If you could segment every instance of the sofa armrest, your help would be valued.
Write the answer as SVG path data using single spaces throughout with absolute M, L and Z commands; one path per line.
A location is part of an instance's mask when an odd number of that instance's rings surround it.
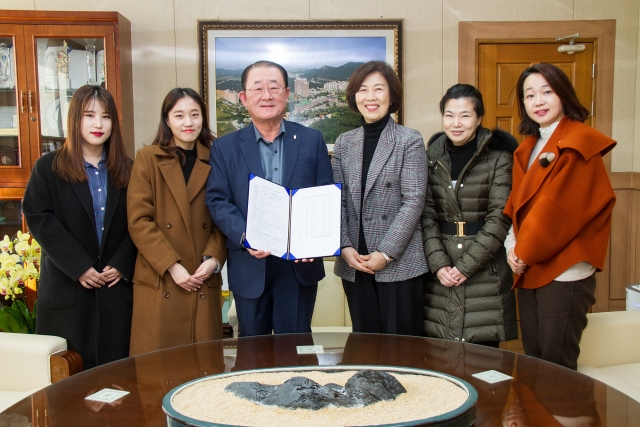
M 66 350 L 51 354 L 50 361 L 51 383 L 55 383 L 70 376 L 82 371 L 83 369 L 83 362 L 80 354 L 74 351 Z
M 32 389 L 41 388 L 51 384 L 50 356 L 55 353 L 67 350 L 67 344 L 65 339 L 60 337 L 43 335 L 11 333 L 0 333 L 0 366 L 9 367 L 3 370 L 3 379 L 0 383 L 0 390 L 11 391 L 27 391 Z M 22 366 L 27 369 L 11 369 L 17 366 Z

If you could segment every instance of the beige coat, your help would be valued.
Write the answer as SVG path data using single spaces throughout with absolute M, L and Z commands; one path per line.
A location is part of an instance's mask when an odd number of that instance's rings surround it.
M 221 274 L 213 274 L 197 292 L 189 292 L 175 284 L 167 269 L 176 262 L 180 262 L 191 275 L 195 272 L 205 254 L 211 256 L 224 263 L 228 255 L 224 243 L 224 237 L 213 223 L 205 203 L 206 183 L 211 168 L 208 164 L 209 150 L 197 142 L 197 160 L 186 186 L 180 162 L 159 146 L 151 145 L 138 151 L 133 167 L 127 195 L 128 221 L 131 238 L 138 248 L 138 253 L 133 280 L 134 286 L 134 300 L 130 354 L 134 355 L 164 348 L 222 338 L 221 317 Z

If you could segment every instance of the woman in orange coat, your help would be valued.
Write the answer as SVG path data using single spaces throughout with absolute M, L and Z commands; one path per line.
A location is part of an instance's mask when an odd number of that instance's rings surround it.
M 617 143 L 598 131 L 582 123 L 590 114 L 580 103 L 570 81 L 562 70 L 550 64 L 541 63 L 527 68 L 518 79 L 517 94 L 521 119 L 517 130 L 527 137 L 514 153 L 513 188 L 504 213 L 512 219 L 512 226 L 505 243 L 509 264 L 516 275 L 514 287 L 519 288 L 518 295 L 523 345 L 526 354 L 576 370 L 581 335 L 587 323 L 586 313 L 595 302 L 595 272 L 603 270 L 615 197 L 602 158 Z

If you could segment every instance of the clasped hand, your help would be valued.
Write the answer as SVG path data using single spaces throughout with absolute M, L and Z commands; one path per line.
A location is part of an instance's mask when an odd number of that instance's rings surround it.
M 466 281 L 467 277 L 462 274 L 456 267 L 445 266 L 439 269 L 436 274 L 442 285 L 448 287 L 458 286 Z
M 107 265 L 100 274 L 94 267 L 91 267 L 80 276 L 78 280 L 82 286 L 88 289 L 99 288 L 106 284 L 111 287 L 117 284 L 123 276 L 117 269 Z
M 526 269 L 527 265 L 523 260 L 517 257 L 513 249 L 510 249 L 508 255 L 507 260 L 509 265 L 514 273 L 519 275 L 523 274 L 524 270 Z
M 369 274 L 373 274 L 386 266 L 387 262 L 381 252 L 377 251 L 367 255 L 361 255 L 353 247 L 346 247 L 341 250 L 341 255 L 350 267 Z
M 168 271 L 177 285 L 188 291 L 196 291 L 203 285 L 204 281 L 210 277 L 217 268 L 218 262 L 213 257 L 205 261 L 201 264 L 193 275 L 190 275 L 184 266 L 177 262 L 169 267 Z

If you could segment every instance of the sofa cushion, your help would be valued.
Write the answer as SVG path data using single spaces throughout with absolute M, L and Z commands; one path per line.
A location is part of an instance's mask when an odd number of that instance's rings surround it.
M 585 374 L 610 386 L 627 395 L 640 403 L 640 363 L 631 363 L 631 364 L 608 366 L 599 368 L 586 365 L 578 365 L 578 371 Z
M 342 285 L 341 279 L 333 274 L 334 261 L 328 260 L 324 260 L 324 264 L 326 275 L 318 284 L 318 290 L 311 325 L 314 327 L 345 326 L 345 313 L 346 299 Z
M 608 366 L 623 365 L 640 362 L 640 311 L 622 311 L 616 312 L 589 313 L 587 317 L 588 323 L 580 342 L 580 354 L 578 360 L 578 365 L 586 365 L 599 368 Z

